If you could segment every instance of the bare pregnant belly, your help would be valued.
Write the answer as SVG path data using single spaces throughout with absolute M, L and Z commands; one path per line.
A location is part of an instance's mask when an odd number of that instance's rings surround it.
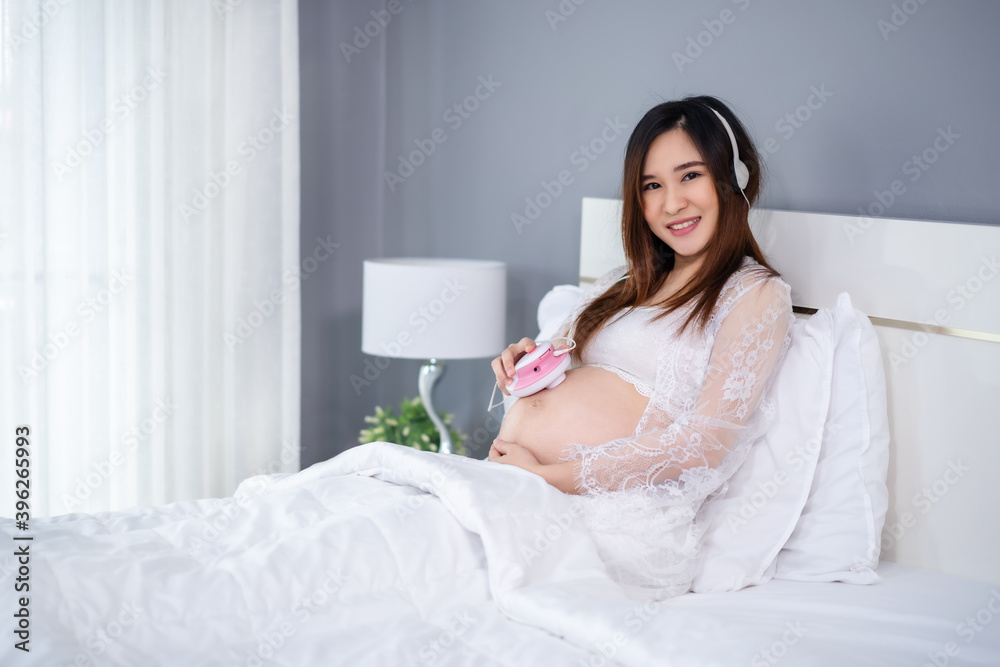
M 498 437 L 528 448 L 543 465 L 558 462 L 570 443 L 597 445 L 613 439 L 632 435 L 648 402 L 633 386 L 614 373 L 599 367 L 584 366 L 568 370 L 564 381 L 557 386 L 517 400 L 503 419 Z

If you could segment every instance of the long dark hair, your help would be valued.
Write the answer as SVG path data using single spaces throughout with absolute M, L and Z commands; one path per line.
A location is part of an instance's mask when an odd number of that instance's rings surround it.
M 724 116 L 735 136 L 740 157 L 749 169 L 750 177 L 744 193 L 751 204 L 756 202 L 761 188 L 761 164 L 759 155 L 742 123 L 725 104 L 712 96 L 697 96 L 659 104 L 648 111 L 634 129 L 627 144 L 622 185 L 623 210 L 621 232 L 627 263 L 627 278 L 614 284 L 588 305 L 575 321 L 573 335 L 577 345 L 572 354 L 578 362 L 588 342 L 610 318 L 624 308 L 633 308 L 645 302 L 661 288 L 674 265 L 674 251 L 651 232 L 643 214 L 642 191 L 642 168 L 651 144 L 663 133 L 680 128 L 688 135 L 701 155 L 714 182 L 719 201 L 719 219 L 713 236 L 707 245 L 705 259 L 687 285 L 660 304 L 664 307 L 655 320 L 692 301 L 696 303 L 678 331 L 682 333 L 693 321 L 703 331 L 726 282 L 748 255 L 761 265 L 761 271 L 767 275 L 780 275 L 766 261 L 750 230 L 748 218 L 750 206 L 740 193 L 733 170 L 733 153 L 729 137 L 713 109 Z

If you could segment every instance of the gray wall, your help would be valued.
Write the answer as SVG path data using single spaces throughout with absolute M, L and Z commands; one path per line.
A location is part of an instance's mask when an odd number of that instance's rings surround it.
M 987 1 L 920 2 L 880 2 L 849 0 L 833 3 L 748 0 L 689 3 L 642 0 L 530 1 L 402 0 L 401 10 L 349 64 L 340 49 L 384 2 L 303 0 L 300 6 L 302 79 L 303 252 L 326 233 L 343 244 L 340 259 L 318 272 L 303 289 L 303 466 L 328 457 L 353 444 L 365 413 L 416 394 L 417 362 L 395 361 L 358 393 L 348 379 L 365 368 L 360 348 L 361 259 L 380 256 L 433 256 L 499 259 L 508 263 L 508 340 L 534 334 L 536 303 L 553 284 L 577 282 L 580 198 L 619 196 L 623 148 L 634 123 L 654 103 L 691 94 L 713 94 L 727 101 L 748 124 L 762 149 L 769 145 L 764 207 L 847 214 L 872 205 L 897 180 L 906 188 L 882 215 L 892 217 L 999 224 L 998 147 L 1000 3 Z M 493 378 L 486 361 L 451 363 L 434 396 L 439 408 L 451 412 L 482 454 L 497 427 L 484 413 Z M 437 127 L 448 137 L 413 173 L 391 191 L 382 178 Z M 531 224 L 518 231 L 510 219 L 565 169 L 574 180 Z M 480 77 L 500 83 L 458 126 L 448 109 L 476 92 Z M 593 161 L 576 152 L 617 120 L 624 128 Z M 911 159 L 927 151 L 936 160 L 923 171 Z M 675 59 L 700 39 L 703 46 L 679 66 Z M 933 148 L 940 131 L 952 137 L 944 153 Z

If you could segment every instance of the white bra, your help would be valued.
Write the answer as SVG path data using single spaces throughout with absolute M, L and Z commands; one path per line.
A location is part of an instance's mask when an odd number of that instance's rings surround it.
M 677 310 L 655 322 L 650 320 L 662 310 L 657 306 L 641 306 L 630 312 L 623 310 L 610 320 L 588 342 L 581 356 L 582 365 L 600 367 L 613 372 L 634 386 L 639 393 L 647 397 L 652 396 L 656 382 L 658 352 L 665 339 L 673 335 L 676 326 L 675 319 Z

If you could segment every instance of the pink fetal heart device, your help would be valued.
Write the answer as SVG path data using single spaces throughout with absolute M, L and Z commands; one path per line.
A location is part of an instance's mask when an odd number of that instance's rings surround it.
M 569 348 L 555 350 L 551 342 L 543 342 L 517 362 L 515 366 L 515 373 L 512 383 L 506 387 L 511 396 L 522 397 L 534 394 L 543 389 L 552 388 L 561 383 L 565 378 L 565 372 L 570 364 Z

